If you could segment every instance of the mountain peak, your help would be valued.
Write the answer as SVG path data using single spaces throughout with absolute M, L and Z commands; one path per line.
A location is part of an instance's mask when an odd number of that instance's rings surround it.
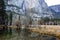
M 54 10 L 56 12 L 60 12 L 60 5 L 54 5 L 49 7 Z
M 16 6 L 20 7 L 20 11 L 23 13 L 24 12 L 25 12 L 30 15 L 33 15 L 31 14 L 35 15 L 34 14 L 39 15 L 42 17 L 51 17 L 52 16 L 52 12 L 49 10 L 47 5 L 45 1 L 46 0 L 17 0 L 19 1 L 15 0 L 11 0 L 7 2 L 9 3 L 8 4 L 16 5 Z M 10 7 L 10 9 L 11 9 L 11 8 Z M 21 10 L 22 10 L 23 11 L 21 11 Z M 47 10 L 48 10 L 48 11 L 47 12 Z

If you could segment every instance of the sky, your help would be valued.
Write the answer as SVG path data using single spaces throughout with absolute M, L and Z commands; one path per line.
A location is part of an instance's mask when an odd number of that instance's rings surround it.
M 56 5 L 60 4 L 60 0 L 45 0 L 45 2 L 46 2 L 48 6 Z

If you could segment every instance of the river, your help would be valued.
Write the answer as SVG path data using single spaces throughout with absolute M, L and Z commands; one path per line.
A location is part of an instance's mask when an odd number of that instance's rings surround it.
M 16 30 L 12 30 L 12 32 L 8 33 L 4 34 L 6 33 L 2 34 L 0 34 L 0 40 L 59 40 L 59 39 L 55 37 L 42 34 L 43 35 L 41 35 L 37 33 L 28 32 L 28 30 L 22 29 L 17 31 Z

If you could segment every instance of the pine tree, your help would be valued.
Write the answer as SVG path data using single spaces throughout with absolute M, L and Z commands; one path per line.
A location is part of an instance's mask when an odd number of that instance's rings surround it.
M 7 17 L 6 13 L 5 8 L 4 0 L 0 0 L 0 23 L 1 25 L 6 23 L 5 22 L 5 21 Z

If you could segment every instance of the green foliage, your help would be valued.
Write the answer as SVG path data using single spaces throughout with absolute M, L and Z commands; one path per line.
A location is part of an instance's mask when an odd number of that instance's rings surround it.
M 43 21 L 46 22 L 50 21 L 50 20 L 47 16 L 46 18 L 42 18 Z
M 51 21 L 60 21 L 60 19 L 51 19 Z
M 0 0 L 0 18 L 1 16 L 0 21 L 1 24 L 5 24 L 6 21 L 8 17 L 5 10 L 5 5 L 4 0 Z
M 12 25 L 12 20 L 13 14 L 11 12 L 9 16 L 10 20 L 10 25 Z

